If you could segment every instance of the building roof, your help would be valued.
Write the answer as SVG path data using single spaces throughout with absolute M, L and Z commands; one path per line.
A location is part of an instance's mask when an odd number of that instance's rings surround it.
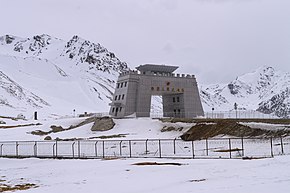
M 136 68 L 136 69 L 142 72 L 145 72 L 149 71 L 154 72 L 167 73 L 171 73 L 175 71 L 178 67 L 179 66 L 171 66 L 163 65 L 147 64 L 143 64 L 145 65 L 141 65 L 137 67 Z

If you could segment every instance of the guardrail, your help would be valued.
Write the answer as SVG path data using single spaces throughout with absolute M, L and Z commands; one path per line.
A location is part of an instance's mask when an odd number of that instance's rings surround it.
M 135 140 L 88 140 L 66 141 L 8 141 L 0 142 L 0 157 L 14 157 L 21 158 L 28 157 L 51 158 L 106 158 L 110 157 L 125 158 L 231 158 L 260 157 L 272 157 L 278 155 L 290 154 L 290 138 L 222 138 L 216 139 L 212 138 L 198 141 L 185 141 L 178 139 L 157 139 Z

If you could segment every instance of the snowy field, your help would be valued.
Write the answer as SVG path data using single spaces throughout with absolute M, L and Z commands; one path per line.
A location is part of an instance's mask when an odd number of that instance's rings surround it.
M 8 184 L 12 186 L 19 184 L 32 183 L 39 187 L 18 192 L 53 193 L 57 192 L 66 193 L 84 192 L 121 193 L 183 193 L 187 192 L 210 193 L 271 193 L 275 192 L 284 193 L 289 192 L 290 186 L 290 156 L 279 156 L 274 158 L 251 160 L 225 160 L 221 159 L 217 160 L 157 159 L 144 159 L 88 160 L 64 160 L 42 159 L 0 159 L 0 184 Z M 132 165 L 141 162 L 174 163 L 179 163 L 182 165 L 142 165 L 144 166 Z
M 172 139 L 177 138 L 189 129 L 196 124 L 192 123 L 164 123 L 159 120 L 155 119 L 147 118 L 137 118 L 132 119 L 113 119 L 116 124 L 112 130 L 106 131 L 90 131 L 93 123 L 78 127 L 74 129 L 56 133 L 49 134 L 53 139 L 58 138 L 64 139 L 71 138 L 89 138 L 103 136 L 117 135 L 121 134 L 126 137 L 114 138 L 115 139 Z M 69 118 L 58 119 L 38 120 L 26 120 L 28 121 L 20 120 L 16 121 L 8 119 L 0 119 L 7 123 L 2 125 L 3 126 L 19 126 L 14 128 L 1 129 L 1 125 L 0 126 L 0 141 L 10 141 L 29 140 L 33 141 L 38 140 L 43 140 L 45 136 L 32 135 L 31 132 L 36 130 L 47 131 L 51 130 L 51 125 L 62 126 L 63 128 L 67 128 L 72 125 L 75 125 L 85 120 L 86 118 L 73 117 Z M 179 131 L 161 132 L 161 129 L 166 126 L 172 126 L 176 128 L 183 128 Z M 39 123 L 42 125 L 24 126 L 20 125 L 32 124 L 36 124 Z

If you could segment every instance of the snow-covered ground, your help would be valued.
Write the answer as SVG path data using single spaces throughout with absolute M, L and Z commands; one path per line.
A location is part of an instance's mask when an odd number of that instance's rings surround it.
M 290 186 L 290 156 L 280 156 L 271 159 L 247 160 L 191 160 L 183 159 L 179 160 L 163 159 L 133 159 L 99 160 L 69 160 L 37 159 L 0 159 L 0 183 L 14 185 L 18 184 L 33 183 L 40 187 L 20 192 L 54 193 L 56 192 L 67 193 L 81 192 L 124 193 L 143 193 L 141 192 L 160 193 L 196 192 L 203 193 L 258 193 L 256 192 L 271 193 L 275 192 L 284 193 L 289 192 Z M 179 163 L 183 164 L 179 166 L 173 165 L 152 165 L 138 166 L 133 164 L 142 162 L 175 163 Z
M 64 139 L 71 138 L 89 138 L 94 137 L 115 135 L 122 134 L 126 137 L 114 138 L 115 139 L 172 139 L 177 138 L 185 132 L 195 124 L 193 123 L 164 123 L 157 119 L 143 118 L 134 118 L 130 119 L 113 119 L 116 124 L 112 130 L 106 131 L 91 131 L 92 123 L 74 129 L 61 132 L 57 133 L 53 133 L 49 134 L 53 139 L 58 138 Z M 1 126 L 15 126 L 20 125 L 19 127 L 2 129 L 0 124 L 0 141 L 36 140 L 43 140 L 45 136 L 32 135 L 31 132 L 37 130 L 46 131 L 50 131 L 52 125 L 58 126 L 62 126 L 63 128 L 67 128 L 72 125 L 75 125 L 83 121 L 86 118 L 71 117 L 71 118 L 40 120 L 36 121 L 32 120 L 25 121 L 21 120 L 15 121 L 9 119 L 5 119 L 1 118 L 0 120 L 7 122 Z M 172 126 L 176 128 L 180 128 L 180 131 L 161 132 L 162 128 L 167 127 Z M 21 125 L 32 124 L 36 124 L 39 123 L 42 125 L 26 126 L 21 126 Z

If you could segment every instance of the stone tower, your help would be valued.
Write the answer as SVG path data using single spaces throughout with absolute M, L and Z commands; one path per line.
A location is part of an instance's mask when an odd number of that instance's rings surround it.
M 175 74 L 173 73 L 178 67 L 174 66 L 160 65 L 146 64 L 138 66 L 136 71 L 128 71 L 120 74 L 117 83 L 115 92 L 113 96 L 113 100 L 110 104 L 110 114 L 114 117 L 125 117 L 134 114 L 138 117 L 150 117 L 151 97 L 153 95 L 161 95 L 163 100 L 163 117 L 172 117 L 191 118 L 204 115 L 199 94 L 196 80 L 194 75 Z

